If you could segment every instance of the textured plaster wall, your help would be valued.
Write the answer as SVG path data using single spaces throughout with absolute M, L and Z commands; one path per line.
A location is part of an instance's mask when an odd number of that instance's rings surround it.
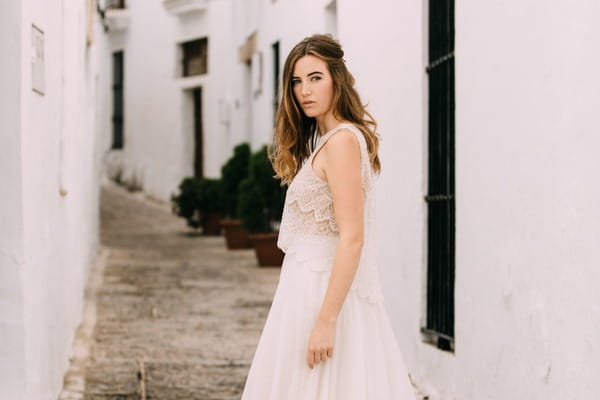
M 92 63 L 95 48 L 85 45 L 85 3 L 48 2 L 33 0 L 2 6 L 1 36 L 0 43 L 7 62 L 2 64 L 2 90 L 1 119 L 3 157 L 0 175 L 3 189 L 1 202 L 2 234 L 0 241 L 1 281 L 0 301 L 2 332 L 2 345 L 0 397 L 14 399 L 54 399 L 62 386 L 62 376 L 67 365 L 73 334 L 80 319 L 84 286 L 89 264 L 95 253 L 98 237 L 98 215 L 99 157 L 95 124 L 96 71 Z M 44 95 L 32 91 L 32 24 L 44 34 Z

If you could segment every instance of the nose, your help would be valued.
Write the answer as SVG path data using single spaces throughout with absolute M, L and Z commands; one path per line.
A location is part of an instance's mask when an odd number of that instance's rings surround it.
M 308 85 L 303 83 L 302 85 L 301 83 L 301 94 L 304 96 L 306 96 L 310 94 L 310 91 Z

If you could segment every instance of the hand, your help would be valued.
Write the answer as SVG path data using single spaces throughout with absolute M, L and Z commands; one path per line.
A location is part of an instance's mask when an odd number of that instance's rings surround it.
M 317 319 L 309 339 L 308 345 L 307 360 L 308 366 L 312 369 L 314 365 L 327 360 L 328 358 L 333 356 L 333 351 L 336 328 L 336 321 L 326 321 L 321 319 Z

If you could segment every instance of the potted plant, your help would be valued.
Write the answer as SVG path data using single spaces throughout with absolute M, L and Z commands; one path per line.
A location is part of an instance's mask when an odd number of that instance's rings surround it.
M 195 229 L 202 227 L 202 233 L 205 235 L 220 235 L 220 227 L 219 222 L 223 199 L 223 194 L 220 179 L 185 177 L 179 185 L 179 194 L 171 196 L 172 209 L 175 214 L 186 219 L 187 225 Z
M 282 215 L 286 188 L 281 186 L 274 177 L 275 173 L 268 157 L 268 149 L 266 144 L 251 156 L 249 176 L 240 183 L 239 190 L 239 197 L 238 212 L 243 227 L 250 232 L 249 236 L 257 257 L 260 266 L 281 266 L 284 254 L 277 246 L 278 231 L 277 227 Z
M 221 167 L 221 174 L 222 186 L 224 193 L 223 213 L 225 218 L 221 219 L 221 226 L 224 232 L 227 246 L 230 249 L 248 248 L 252 247 L 249 239 L 247 230 L 241 226 L 241 221 L 238 217 L 238 189 L 241 181 L 248 176 L 250 156 L 251 152 L 250 146 L 247 142 L 243 142 L 235 147 L 233 156 Z

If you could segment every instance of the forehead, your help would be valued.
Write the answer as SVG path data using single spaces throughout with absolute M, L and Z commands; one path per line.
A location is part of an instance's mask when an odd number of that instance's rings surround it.
M 326 62 L 319 58 L 315 56 L 311 55 L 305 55 L 297 60 L 294 66 L 293 75 L 296 76 L 303 76 L 315 71 L 327 73 L 327 66 Z

